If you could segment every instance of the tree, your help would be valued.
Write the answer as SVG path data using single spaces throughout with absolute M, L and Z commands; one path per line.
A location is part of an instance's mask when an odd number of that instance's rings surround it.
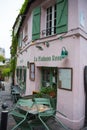
M 5 57 L 1 55 L 0 56 L 0 62 L 6 63 L 5 62 Z

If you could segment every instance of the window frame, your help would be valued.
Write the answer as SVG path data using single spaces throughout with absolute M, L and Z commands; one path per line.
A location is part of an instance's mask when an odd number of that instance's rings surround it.
M 22 42 L 23 38 L 23 31 L 19 34 L 18 43 L 18 47 L 21 48 L 23 44 L 23 40 Z
M 72 91 L 72 79 L 73 79 L 73 69 L 72 68 L 62 68 L 62 67 L 58 68 L 58 87 L 59 89 L 64 89 L 64 90 Z M 62 85 L 64 85 L 64 81 L 63 81 L 63 78 L 64 80 L 66 79 L 67 81 L 69 81 L 68 83 L 68 87 L 67 86 L 65 86 L 64 87 Z M 67 76 L 65 76 L 65 79 L 63 74 L 63 69 L 65 73 L 65 70 L 66 70 L 66 74 Z M 70 73 L 70 77 L 68 77 Z M 70 81 L 69 81 L 69 78 L 70 78 Z M 69 71 L 68 70 L 69 70 Z M 70 72 L 69 72 L 70 71 Z M 61 81 L 62 80 L 62 81 Z M 66 83 L 66 82 L 65 82 Z M 70 85 L 70 86 L 69 86 Z
M 30 63 L 30 69 L 29 73 L 30 71 L 29 76 L 31 81 L 35 81 L 35 63 Z M 33 77 L 32 75 L 33 73 Z
M 47 8 L 46 11 L 46 36 L 50 36 L 56 34 L 56 4 L 54 4 L 54 5 Z
M 43 67 L 41 73 L 42 73 L 42 80 L 41 83 L 43 87 L 51 87 L 51 86 L 54 86 L 54 83 L 57 86 L 57 77 L 55 77 L 55 74 L 56 74 L 56 76 L 57 76 L 57 67 Z M 56 72 L 54 75 L 54 71 Z M 56 79 L 54 80 L 54 76 Z M 53 80 L 54 80 L 54 81 Z

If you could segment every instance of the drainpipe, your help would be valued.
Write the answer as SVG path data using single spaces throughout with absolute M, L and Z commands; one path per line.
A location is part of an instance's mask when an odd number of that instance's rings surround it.
M 85 66 L 84 71 L 84 84 L 85 96 L 85 120 L 84 125 L 87 126 L 87 66 Z

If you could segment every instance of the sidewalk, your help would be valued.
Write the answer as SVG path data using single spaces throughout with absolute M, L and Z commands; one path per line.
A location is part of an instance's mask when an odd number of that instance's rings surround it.
M 1 119 L 2 105 L 4 103 L 6 103 L 8 107 L 7 110 L 10 111 L 8 110 L 12 109 L 13 105 L 13 103 L 11 99 L 10 88 L 10 83 L 6 82 L 3 82 L 5 87 L 5 91 L 0 90 L 0 121 Z M 10 116 L 7 117 L 9 117 L 8 120 L 7 130 L 11 130 L 11 129 L 15 124 L 15 123 L 14 119 Z

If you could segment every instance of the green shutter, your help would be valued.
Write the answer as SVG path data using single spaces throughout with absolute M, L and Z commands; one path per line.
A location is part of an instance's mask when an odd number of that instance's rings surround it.
M 56 33 L 59 34 L 60 33 L 67 32 L 68 20 L 68 0 L 57 0 L 57 11 L 56 24 Z
M 20 68 L 20 80 L 22 80 L 22 68 Z
M 34 9 L 33 12 L 33 20 L 32 33 L 32 40 L 39 39 L 40 37 L 40 15 L 41 11 L 40 7 L 38 7 Z
M 26 69 L 24 69 L 24 81 L 26 84 Z

